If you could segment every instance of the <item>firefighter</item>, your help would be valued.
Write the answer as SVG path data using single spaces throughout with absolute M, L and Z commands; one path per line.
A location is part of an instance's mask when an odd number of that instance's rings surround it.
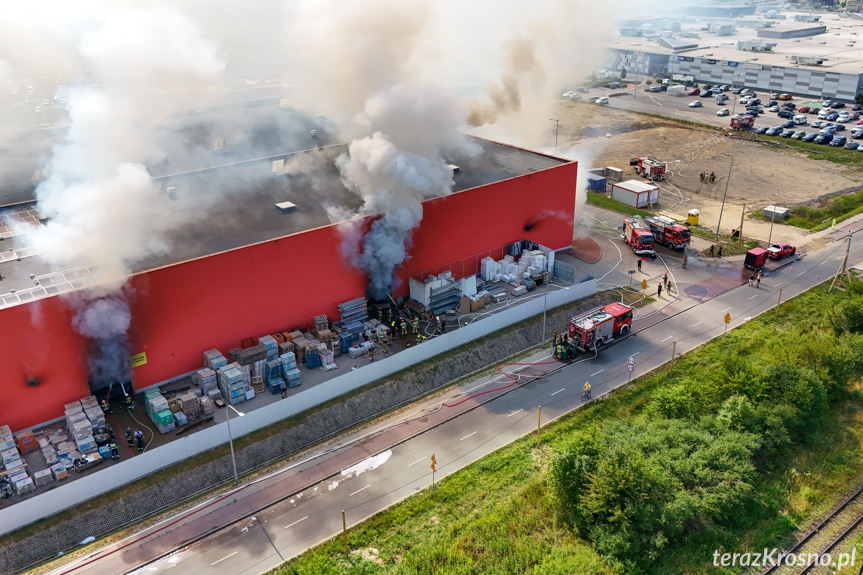
M 555 357 L 559 359 L 562 358 L 563 354 L 563 346 L 564 345 L 558 344 L 555 349 Z
M 387 321 L 388 323 L 392 322 L 393 317 L 392 308 L 390 307 L 388 308 L 387 309 Z
M 134 436 L 132 430 L 127 426 L 124 433 L 126 443 L 131 449 L 134 445 Z
M 375 348 L 373 344 L 372 346 L 369 347 L 368 351 L 368 355 L 370 363 L 374 361 Z
M 106 398 L 101 401 L 100 405 L 103 412 L 103 413 L 107 414 L 111 414 L 112 410 Z
M 113 459 L 119 459 L 119 451 L 117 443 L 112 441 L 108 446 L 111 452 L 112 458 Z
M 407 331 L 407 323 L 404 318 L 402 318 L 400 324 L 401 333 L 403 336 L 406 335 Z
M 394 319 L 391 323 L 391 329 L 390 333 L 392 336 L 394 342 L 397 338 L 397 331 L 396 322 Z
M 688 260 L 688 256 L 684 255 L 683 257 L 682 264 L 682 268 L 685 269 L 686 269 Z
M 418 334 L 418 317 L 414 317 L 412 321 L 412 326 L 413 334 Z
M 668 275 L 666 272 L 663 277 L 663 283 L 667 288 L 668 280 Z
M 383 334 L 381 341 L 382 349 L 384 354 L 388 353 L 387 345 L 388 341 L 386 334 Z
M 556 348 L 556 347 L 558 343 L 558 336 L 556 332 L 556 330 L 553 331 L 552 344 L 552 349 Z
M 145 446 L 144 443 L 144 433 L 140 430 L 135 430 L 134 435 L 136 443 L 137 449 L 139 452 L 143 451 Z
M 445 317 L 443 318 L 441 318 L 441 332 L 444 333 L 446 332 L 446 321 Z
M 378 321 L 382 322 L 383 320 L 383 310 L 382 308 L 378 308 Z
M 442 330 L 441 329 L 441 323 L 440 318 L 439 316 L 435 316 L 435 325 L 438 331 Z
M 661 298 L 661 296 L 663 288 L 662 284 L 660 284 L 658 285 L 657 296 L 659 298 Z

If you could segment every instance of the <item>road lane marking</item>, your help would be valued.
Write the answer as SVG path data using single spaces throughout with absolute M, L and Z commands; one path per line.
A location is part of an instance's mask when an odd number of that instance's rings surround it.
M 551 396 L 553 396 L 557 394 L 563 392 L 561 391 L 565 391 L 565 388 L 563 388 L 551 394 Z
M 506 417 L 511 417 L 520 412 L 524 410 L 523 409 L 519 409 L 519 410 L 513 412 Z
M 727 308 L 723 310 L 722 309 L 720 313 L 723 313 L 728 311 L 732 308 L 730 307 Z
M 408 464 L 408 467 L 412 466 L 426 459 L 426 457 L 423 457 L 410 464 Z
M 370 485 L 366 485 L 366 486 L 350 494 L 349 496 L 352 496 L 370 487 Z
M 778 287 L 784 284 L 782 283 L 784 282 L 780 282 L 780 283 L 774 285 L 773 287 Z
M 636 352 L 632 354 L 631 357 L 633 357 L 637 356 L 640 352 Z
M 674 336 L 670 336 L 666 338 L 662 340 L 661 339 L 661 343 L 666 341 L 672 338 Z
M 693 325 L 692 326 L 692 327 L 696 327 L 704 322 L 702 321 L 701 321 Z
M 801 276 L 806 273 L 805 271 L 800 273 L 799 272 L 798 277 Z
M 303 521 L 309 517 L 310 516 L 306 516 L 284 527 L 284 529 L 290 528 L 291 527 Z
M 466 436 L 461 438 L 460 441 L 462 441 L 478 433 L 478 431 L 474 431 L 474 432 Z
M 756 297 L 758 297 L 759 294 L 756 294 L 748 298 L 750 300 Z
M 211 563 L 211 566 L 214 566 L 219 563 L 229 558 L 238 553 L 238 551 L 234 551 L 234 552 L 218 560 L 213 563 Z
M 593 377 L 604 371 L 604 369 L 602 369 L 590 375 L 590 377 Z

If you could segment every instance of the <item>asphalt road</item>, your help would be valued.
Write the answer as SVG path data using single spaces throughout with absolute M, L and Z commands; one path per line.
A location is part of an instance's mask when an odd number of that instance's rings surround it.
M 666 255 L 667 266 L 683 297 L 664 298 L 642 310 L 634 322 L 634 335 L 618 341 L 596 355 L 568 365 L 552 363 L 546 351 L 531 358 L 542 363 L 517 375 L 517 385 L 471 398 L 473 394 L 501 387 L 510 381 L 500 376 L 472 382 L 469 389 L 454 390 L 442 403 L 438 398 L 417 406 L 411 414 L 395 416 L 383 431 L 348 437 L 340 442 L 342 447 L 293 466 L 290 470 L 238 491 L 206 509 L 177 520 L 179 527 L 153 534 L 153 530 L 130 537 L 120 551 L 106 555 L 96 554 L 70 571 L 71 566 L 52 573 L 112 574 L 134 571 L 151 574 L 171 571 L 190 573 L 199 570 L 219 574 L 261 573 L 341 532 L 341 511 L 345 509 L 348 528 L 431 484 L 430 456 L 436 454 L 438 480 L 521 436 L 535 432 L 540 405 L 543 424 L 582 405 L 581 387 L 589 379 L 595 397 L 628 382 L 627 357 L 635 358 L 635 377 L 670 360 L 673 342 L 679 355 L 725 332 L 724 315 L 731 314 L 730 330 L 775 305 L 781 288 L 783 301 L 827 280 L 837 269 L 845 250 L 845 242 L 835 242 L 766 276 L 758 290 L 741 284 L 728 290 L 728 278 L 741 277 L 739 262 L 718 262 L 724 269 L 691 259 L 687 271 L 678 270 L 678 256 Z M 624 283 L 635 260 L 611 231 L 593 234 L 604 247 L 602 283 Z M 659 259 L 644 270 L 655 281 L 666 268 Z M 849 265 L 862 261 L 863 249 L 853 244 Z M 708 299 L 687 295 L 709 292 L 726 290 Z M 183 548 L 182 544 L 208 532 L 212 533 Z M 830 234 L 838 238 L 848 228 Z M 601 220 L 607 214 L 592 212 Z

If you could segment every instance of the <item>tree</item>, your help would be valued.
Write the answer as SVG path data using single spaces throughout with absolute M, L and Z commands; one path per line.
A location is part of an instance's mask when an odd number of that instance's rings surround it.
M 621 79 L 625 79 L 627 74 L 627 70 L 624 68 L 621 69 L 620 77 Z

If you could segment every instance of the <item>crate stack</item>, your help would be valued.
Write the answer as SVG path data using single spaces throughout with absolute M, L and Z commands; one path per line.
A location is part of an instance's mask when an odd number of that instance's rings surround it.
M 19 491 L 16 480 L 21 487 L 26 492 L 27 488 L 25 478 L 29 478 L 26 473 L 22 459 L 12 435 L 9 427 L 5 425 L 0 428 L 0 464 L 7 472 L 7 477 L 16 491 Z
M 92 434 L 92 426 L 84 411 L 80 401 L 76 401 L 65 405 L 65 413 L 67 425 L 67 429 L 79 452 L 83 454 L 92 453 L 98 449 Z
M 233 365 L 224 369 L 219 372 L 219 387 L 222 394 L 226 401 L 233 405 L 245 401 L 245 384 L 243 380 L 243 372 L 237 367 Z
M 276 357 L 277 358 L 268 360 L 265 367 L 265 374 L 264 381 L 271 394 L 277 393 L 281 388 L 283 381 L 281 374 L 282 370 L 282 362 L 280 358 Z
M 180 402 L 181 406 L 181 410 L 189 420 L 193 420 L 199 417 L 201 411 L 199 399 L 195 394 L 190 391 L 187 391 L 175 396 Z
M 280 343 L 278 347 L 279 351 L 279 355 L 282 355 L 286 353 L 293 352 L 294 350 L 294 343 L 289 339 L 287 339 L 282 343 Z M 289 334 L 285 334 L 289 338 L 290 336 Z
M 294 350 L 298 362 L 304 363 L 306 354 L 309 349 L 309 344 L 301 332 L 293 332 L 291 333 Z
M 326 345 L 320 344 L 317 348 L 317 353 L 320 358 L 321 366 L 325 371 L 329 371 L 338 368 L 334 361 L 334 355 L 333 351 L 329 349 Z
M 204 352 L 204 362 L 207 367 L 215 372 L 220 368 L 227 365 L 228 361 L 218 350 L 214 349 Z
M 90 422 L 94 430 L 100 427 L 106 427 L 106 422 L 105 415 L 98 403 L 95 397 L 91 395 L 84 398 L 80 401 L 85 415 Z
M 306 366 L 310 369 L 321 367 L 321 358 L 319 354 L 316 349 L 314 350 L 308 350 L 305 355 L 305 360 Z
M 259 377 L 264 378 L 264 367 L 266 363 L 268 354 L 268 349 L 266 345 L 262 343 L 237 352 L 236 363 L 243 374 L 243 379 L 247 390 L 252 388 L 252 378 Z M 274 356 L 279 352 L 274 339 L 270 336 L 264 336 L 271 338 L 275 351 Z M 262 342 L 265 339 L 261 338 Z
M 144 393 L 145 412 L 155 424 L 155 414 L 160 411 L 167 410 L 168 408 L 168 402 L 161 394 L 159 388 L 148 388 Z
M 338 325 L 343 328 L 348 324 L 355 323 L 363 323 L 368 317 L 367 302 L 366 298 L 358 298 L 337 305 L 340 315 L 340 319 Z
M 266 359 L 269 360 L 273 358 L 278 356 L 278 344 L 276 340 L 272 335 L 266 335 L 259 338 L 259 345 L 263 345 L 266 350 Z
M 199 400 L 200 409 L 200 413 L 202 417 L 208 417 L 214 413 L 216 408 L 214 401 L 208 396 L 204 394 Z
M 45 429 L 42 436 L 37 439 L 39 449 L 48 466 L 54 466 L 58 461 L 54 447 L 50 440 L 50 439 L 56 432 L 50 429 Z
M 291 352 L 280 355 L 282 366 L 283 377 L 289 388 L 290 387 L 295 387 L 301 384 L 301 374 L 297 366 L 297 359 L 295 354 Z
M 210 368 L 204 368 L 192 373 L 192 379 L 193 383 L 201 388 L 204 395 L 205 395 L 211 390 L 217 388 L 217 380 L 215 371 Z

